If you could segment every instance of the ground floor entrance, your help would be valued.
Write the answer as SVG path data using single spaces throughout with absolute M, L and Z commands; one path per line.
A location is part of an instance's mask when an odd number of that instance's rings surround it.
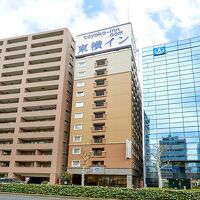
M 85 175 L 85 183 L 83 184 L 90 186 L 102 186 L 119 187 L 127 187 L 128 180 L 126 179 L 130 179 L 131 176 L 121 175 L 96 175 L 89 174 Z M 81 185 L 81 174 L 73 174 L 72 179 L 72 184 L 75 185 Z M 132 186 L 135 187 L 141 187 L 137 177 L 132 177 Z

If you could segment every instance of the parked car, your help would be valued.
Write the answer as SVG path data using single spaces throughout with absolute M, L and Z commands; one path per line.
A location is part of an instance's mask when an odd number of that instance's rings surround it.
M 13 183 L 24 184 L 24 182 L 20 180 L 13 178 L 0 178 L 0 184 L 9 184 Z

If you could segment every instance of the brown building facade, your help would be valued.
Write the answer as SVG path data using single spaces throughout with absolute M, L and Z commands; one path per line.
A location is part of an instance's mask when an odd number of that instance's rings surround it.
M 34 34 L 18 37 L 0 40 L 0 135 L 0 175 L 5 176 L 19 178 L 23 180 L 30 180 L 31 183 L 40 182 L 46 180 L 53 184 L 58 182 L 60 174 L 66 170 L 67 156 L 67 145 L 69 130 L 71 104 L 73 80 L 74 56 L 75 43 L 68 29 L 61 29 L 53 31 Z
M 137 70 L 134 58 L 133 46 L 129 45 L 120 46 L 113 48 L 109 48 L 103 51 L 105 43 L 111 46 L 115 39 L 128 39 L 128 37 L 133 38 L 132 31 L 129 36 L 125 37 L 126 30 L 123 30 L 123 27 L 112 27 L 98 32 L 106 35 L 109 31 L 109 43 L 100 38 L 95 38 L 97 46 L 93 46 L 95 42 L 90 43 L 93 52 L 89 52 L 90 44 L 83 44 L 78 41 L 77 48 L 78 54 L 75 64 L 75 74 L 72 109 L 70 138 L 69 149 L 68 172 L 73 174 L 73 184 L 81 184 L 81 174 L 85 173 L 85 185 L 115 186 L 140 187 L 142 180 L 142 118 L 141 95 L 140 87 L 137 75 Z M 98 37 L 96 32 L 83 35 L 83 39 L 87 39 L 93 37 Z M 97 48 L 102 51 L 96 53 Z

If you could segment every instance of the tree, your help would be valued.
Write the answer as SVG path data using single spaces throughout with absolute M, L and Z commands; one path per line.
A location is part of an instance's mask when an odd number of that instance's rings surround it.
M 72 179 L 72 175 L 67 172 L 64 172 L 60 175 L 62 176 L 60 176 L 64 183 L 67 182 L 67 184 L 71 184 Z
M 155 149 L 155 153 L 153 155 L 154 159 L 155 157 L 156 163 L 156 167 L 158 179 L 158 184 L 159 188 L 162 188 L 163 187 L 162 180 L 162 176 L 161 169 L 167 166 L 167 164 L 168 166 L 170 161 L 166 161 L 168 162 L 162 160 L 161 157 L 162 154 L 167 151 L 165 147 L 160 145 L 154 145 Z
M 84 186 L 85 178 L 85 169 L 88 161 L 91 157 L 91 153 L 89 153 L 85 151 L 81 154 L 82 159 L 83 157 L 82 171 L 81 185 Z

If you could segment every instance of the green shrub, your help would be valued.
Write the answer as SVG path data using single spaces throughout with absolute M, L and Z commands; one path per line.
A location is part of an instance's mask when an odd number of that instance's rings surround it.
M 41 185 L 42 184 L 48 184 L 48 181 L 42 181 Z
M 121 199 L 126 200 L 130 199 L 139 200 L 200 200 L 200 190 L 197 189 L 193 190 L 182 190 L 160 189 L 131 189 L 122 188 L 102 187 L 93 187 L 87 186 L 83 187 L 79 186 L 73 186 L 65 185 L 67 186 L 55 185 L 46 185 L 20 184 L 0 184 L 0 192 L 18 193 L 37 194 L 51 195 L 60 196 L 66 196 L 83 197 L 111 199 Z

